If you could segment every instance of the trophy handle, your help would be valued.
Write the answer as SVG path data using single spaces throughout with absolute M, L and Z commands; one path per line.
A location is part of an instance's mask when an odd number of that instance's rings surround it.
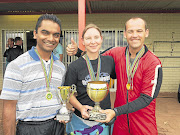
M 72 84 L 70 89 L 71 93 L 69 98 L 73 95 L 75 94 L 76 96 L 77 92 L 76 89 L 76 85 L 74 84 Z

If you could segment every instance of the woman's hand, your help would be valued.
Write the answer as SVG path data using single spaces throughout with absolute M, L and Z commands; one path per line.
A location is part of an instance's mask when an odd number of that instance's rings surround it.
M 82 105 L 81 109 L 80 110 L 82 117 L 82 118 L 87 119 L 89 118 L 89 115 L 88 110 L 92 110 L 93 108 L 93 107 L 86 105 Z

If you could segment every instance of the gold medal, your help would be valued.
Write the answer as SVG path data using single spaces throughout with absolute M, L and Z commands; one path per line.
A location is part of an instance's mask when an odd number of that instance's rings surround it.
M 46 94 L 46 98 L 47 100 L 51 100 L 53 96 L 51 92 L 47 92 Z
M 134 60 L 133 61 L 132 63 L 130 59 L 130 56 L 129 47 L 127 47 L 126 52 L 126 65 L 127 81 L 126 88 L 127 90 L 131 90 L 132 92 L 133 88 L 133 78 L 135 74 L 138 67 L 138 65 L 139 61 L 145 52 L 145 47 L 143 46 L 139 52 L 137 54 Z
M 131 83 L 127 83 L 126 86 L 127 90 L 130 90 L 131 85 L 129 84 Z

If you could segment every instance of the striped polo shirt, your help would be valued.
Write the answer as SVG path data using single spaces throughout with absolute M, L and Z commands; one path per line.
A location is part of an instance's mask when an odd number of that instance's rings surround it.
M 41 62 L 38 56 L 35 51 L 34 52 L 35 47 L 32 47 L 32 49 L 25 53 L 20 56 L 13 61 L 9 63 L 6 69 L 5 75 L 4 77 L 2 93 L 1 94 L 0 99 L 9 100 L 18 100 L 16 107 L 16 120 L 21 119 L 19 120 L 28 121 L 41 121 L 53 118 L 57 113 L 61 107 L 60 100 L 58 94 L 58 90 L 57 88 L 62 85 L 63 85 L 64 81 L 65 73 L 66 72 L 64 64 L 58 60 L 59 59 L 52 54 L 53 58 L 53 67 L 52 76 L 50 84 L 50 90 L 53 96 L 52 100 L 47 100 L 46 97 L 47 90 L 46 89 L 46 85 L 44 73 L 41 64 Z M 49 67 L 48 65 L 46 68 Z

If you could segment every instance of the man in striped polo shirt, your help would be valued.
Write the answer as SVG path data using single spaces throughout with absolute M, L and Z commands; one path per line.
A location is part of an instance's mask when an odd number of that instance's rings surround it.
M 64 135 L 64 128 L 63 124 L 58 121 L 54 120 L 54 118 L 58 112 L 61 107 L 59 99 L 57 93 L 57 87 L 62 85 L 64 83 L 65 67 L 52 53 L 53 49 L 58 45 L 60 37 L 61 28 L 61 24 L 59 19 L 54 15 L 45 14 L 39 17 L 34 32 L 34 37 L 37 41 L 36 47 L 32 47 L 32 49 L 25 53 L 21 55 L 17 58 L 8 64 L 5 74 L 4 79 L 2 92 L 0 98 L 3 99 L 3 127 L 4 135 L 55 135 Z

